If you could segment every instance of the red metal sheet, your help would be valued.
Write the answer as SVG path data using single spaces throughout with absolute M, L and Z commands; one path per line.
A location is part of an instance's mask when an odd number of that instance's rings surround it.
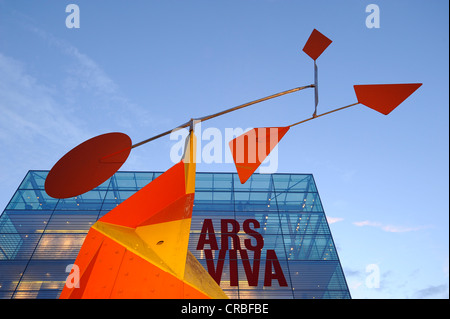
M 95 188 L 101 184 L 109 178 L 121 167 L 128 157 L 131 150 L 131 140 L 126 134 L 114 132 L 97 136 L 86 141 L 75 147 L 60 159 L 53 167 L 46 178 L 45 185 L 45 189 L 48 195 L 55 198 L 67 198 L 77 196 Z
M 180 200 L 179 205 L 180 210 L 176 216 L 172 216 L 169 214 L 155 217 L 158 222 L 180 219 L 185 215 L 184 213 L 187 201 L 185 182 L 185 163 L 182 161 L 172 167 L 143 188 L 134 194 L 125 201 L 102 217 L 99 221 L 131 228 L 135 228 L 146 222 L 151 224 L 151 218 L 162 211 L 167 213 L 166 208 Z
M 277 127 L 259 128 L 253 129 L 237 137 L 229 142 L 229 146 L 231 150 L 236 167 L 241 183 L 244 184 L 261 164 L 279 142 L 289 129 L 291 127 Z
M 303 49 L 303 51 L 307 54 L 314 60 L 316 60 L 332 42 L 332 40 L 331 40 L 315 29 L 314 29 L 311 34 L 306 43 Z
M 407 84 L 385 84 L 363 85 L 354 85 L 354 89 L 358 100 L 358 102 L 383 114 L 387 115 L 419 88 L 423 84 L 419 83 L 411 83 Z
M 111 293 L 115 284 L 116 280 L 125 252 L 127 251 L 125 247 L 118 243 L 116 241 L 105 236 L 105 238 L 100 249 L 87 281 L 83 287 L 84 291 L 82 297 L 84 299 L 105 299 L 110 298 Z

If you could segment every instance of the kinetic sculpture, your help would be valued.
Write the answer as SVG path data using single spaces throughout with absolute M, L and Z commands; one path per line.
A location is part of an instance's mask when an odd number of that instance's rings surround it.
M 45 181 L 45 191 L 54 198 L 67 198 L 77 196 L 97 187 L 118 171 L 128 157 L 132 149 L 169 134 L 175 130 L 189 127 L 189 134 L 186 140 L 184 154 L 180 162 L 175 165 L 101 218 L 91 227 L 74 264 L 79 268 L 79 281 L 65 286 L 59 298 L 228 298 L 221 288 L 188 250 L 189 235 L 195 191 L 196 149 L 195 124 L 277 97 L 309 88 L 315 89 L 315 109 L 312 117 L 286 126 L 255 128 L 233 139 L 229 144 L 241 183 L 245 183 L 256 170 L 291 127 L 360 104 L 387 115 L 420 87 L 421 83 L 354 85 L 357 102 L 317 115 L 318 99 L 318 69 L 316 60 L 333 41 L 314 29 L 302 50 L 314 60 L 314 84 L 291 89 L 207 116 L 191 120 L 175 128 L 135 144 L 124 133 L 108 133 L 93 138 L 77 146 L 60 159 L 52 168 Z

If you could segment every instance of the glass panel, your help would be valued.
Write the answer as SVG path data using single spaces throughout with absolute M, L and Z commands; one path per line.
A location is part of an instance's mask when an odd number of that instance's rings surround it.
M 72 211 L 57 211 L 51 217 L 45 230 L 45 233 L 82 233 L 86 234 L 90 228 L 96 221 L 98 217 L 98 212 L 96 211 L 89 213 L 80 212 Z
M 5 211 L 0 218 L 0 233 L 42 233 L 51 215 L 51 211 L 21 211 L 5 210 Z
M 43 190 L 44 188 L 45 180 L 48 174 L 48 171 L 29 171 L 23 181 L 19 187 L 19 189 L 39 189 Z
M 24 271 L 28 261 L 7 261 L 9 262 L 2 261 L 0 265 L 0 291 L 14 291 Z
M 20 234 L 20 239 L 14 234 L 12 239 L 10 234 L 6 234 L 3 243 L 7 242 L 6 243 L 3 249 L 5 251 L 9 251 L 11 257 L 15 260 L 29 260 L 31 257 L 41 236 L 40 234 Z
M 237 191 L 258 191 L 267 192 L 271 190 L 272 188 L 272 176 L 268 174 L 253 174 L 248 180 L 245 184 L 241 184 L 241 183 L 237 174 L 233 174 L 234 176 L 234 190 Z
M 328 289 L 337 290 L 348 291 L 342 274 L 341 273 L 339 263 L 336 261 L 323 262 L 313 261 L 291 261 L 289 267 L 290 277 L 294 288 L 295 297 L 307 299 L 310 298 L 324 298 L 324 294 Z M 338 295 L 342 295 L 341 291 Z
M 112 181 L 110 186 L 116 189 L 133 190 L 137 190 L 137 187 L 134 172 L 118 172 L 112 177 Z
M 40 259 L 50 259 L 54 260 L 63 259 L 70 259 L 75 260 L 77 256 L 86 235 L 87 234 L 44 234 L 39 242 L 39 243 L 33 256 L 33 260 Z
M 317 193 L 297 193 L 286 192 L 282 193 L 276 193 L 276 200 L 278 207 L 280 211 L 306 212 L 319 211 L 323 211 L 320 201 L 318 197 Z
M 19 247 L 22 245 L 22 236 L 18 234 L 1 234 L 0 232 L 0 260 L 12 260 L 16 258 Z
M 258 225 L 253 222 L 249 223 L 248 227 L 264 235 L 267 234 L 280 234 L 281 232 L 279 217 L 276 211 L 271 212 L 269 211 L 265 213 L 259 212 L 236 212 L 236 219 L 239 223 L 243 232 L 243 226 L 245 221 L 253 219 L 259 223 L 259 228 L 257 227 Z
M 213 174 L 209 173 L 197 173 L 196 176 L 196 182 L 195 186 L 197 191 L 204 190 L 210 191 L 212 189 L 213 185 Z
M 232 197 L 232 192 L 214 192 L 198 191 L 195 195 L 194 205 L 195 205 L 194 209 L 202 211 L 208 210 L 213 211 L 234 211 L 234 201 Z
M 233 180 L 233 175 L 231 174 L 219 173 L 221 174 L 213 174 L 213 188 L 215 192 L 218 191 L 231 191 L 232 189 Z
M 58 202 L 58 200 L 51 197 L 41 190 L 23 190 L 19 189 L 14 195 L 6 209 L 25 210 L 52 210 Z
M 276 201 L 271 200 L 270 193 L 262 192 L 234 192 L 235 202 L 235 207 L 236 211 L 240 212 L 257 211 L 265 211 L 269 212 L 273 211 L 277 211 Z
M 326 219 L 324 213 L 281 213 L 281 222 L 283 229 L 283 234 L 330 234 Z
M 80 211 L 87 210 L 96 210 L 96 211 L 100 210 L 102 206 L 102 202 L 101 197 L 104 196 L 105 191 L 96 192 L 98 191 L 92 191 L 91 195 L 85 195 L 83 198 L 81 195 L 76 197 L 64 199 L 60 199 L 56 208 L 58 210 L 76 210 Z M 89 199 L 89 197 L 97 197 L 97 199 Z
M 108 179 L 104 182 L 92 190 L 95 191 L 106 191 L 108 188 L 110 184 L 110 180 L 111 180 L 110 178 Z M 84 194 L 83 195 L 91 193 L 92 192 L 88 192 Z
M 17 292 L 15 297 L 20 298 L 40 298 L 57 298 L 64 286 L 68 273 L 66 270 L 67 265 L 71 264 L 71 261 L 31 261 L 25 270 L 23 277 L 21 279 L 17 288 Z
M 287 192 L 285 191 L 294 192 L 315 192 L 316 190 L 314 182 L 312 175 L 306 174 L 302 175 L 302 174 L 276 174 L 272 176 L 275 190 L 279 192 Z
M 138 189 L 140 189 L 145 186 L 153 180 L 153 173 L 141 172 L 136 172 L 135 175 L 136 181 L 136 185 Z
M 330 236 L 316 235 L 288 235 L 284 237 L 285 240 L 286 250 L 288 253 L 288 258 L 291 260 L 337 260 L 337 254 L 334 246 Z

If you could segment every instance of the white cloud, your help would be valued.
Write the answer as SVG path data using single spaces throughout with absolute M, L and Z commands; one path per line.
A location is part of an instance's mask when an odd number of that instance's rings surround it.
M 146 118 L 145 112 L 131 103 L 119 93 L 118 87 L 96 62 L 70 44 L 34 27 L 27 28 L 52 47 L 53 58 L 42 59 L 39 64 L 26 63 L 15 57 L 7 56 L 4 52 L 0 52 L 0 143 L 3 156 L 0 157 L 0 192 L 0 211 L 5 207 L 12 190 L 16 189 L 18 184 L 29 169 L 49 169 L 62 155 L 73 147 L 93 136 L 113 130 L 119 131 L 128 126 L 133 129 L 131 121 L 137 117 Z M 130 119 L 127 123 L 128 116 L 124 115 L 130 115 Z
M 0 155 L 0 213 L 6 205 L 12 193 L 16 189 L 26 172 L 31 169 L 50 169 L 63 153 L 87 138 L 91 135 L 77 116 L 65 108 L 57 91 L 43 83 L 28 71 L 26 65 L 15 59 L 0 53 L 0 141 L 2 157 Z
M 391 225 L 384 225 L 386 226 L 382 226 L 382 230 L 386 231 L 387 232 L 400 233 L 405 232 L 418 231 L 423 229 L 427 227 L 422 226 L 414 227 L 399 226 Z
M 337 217 L 328 217 L 327 215 L 327 220 L 329 224 L 331 224 L 339 222 L 344 220 L 343 218 Z
M 449 287 L 447 283 L 446 284 L 438 285 L 431 285 L 423 289 L 416 291 L 414 295 L 414 298 L 421 299 L 448 299 L 449 297 Z
M 423 226 L 425 225 L 420 226 L 412 227 L 393 225 L 386 225 L 380 222 L 365 220 L 363 221 L 353 222 L 354 225 L 359 227 L 368 226 L 375 227 L 380 229 L 386 232 L 396 233 L 400 233 L 416 231 L 422 230 L 431 227 L 429 226 Z
M 363 282 L 359 281 L 353 281 L 349 282 L 349 289 L 352 290 L 356 290 L 363 285 Z
M 77 100 L 77 92 L 82 91 L 84 96 L 91 96 L 91 101 L 95 98 L 99 98 L 101 102 L 94 105 L 97 111 L 101 110 L 102 114 L 101 123 L 113 122 L 129 130 L 133 130 L 137 126 L 144 126 L 147 128 L 161 123 L 167 122 L 167 119 L 157 118 L 156 114 L 151 114 L 150 110 L 133 103 L 120 92 L 120 88 L 94 60 L 87 55 L 81 52 L 69 42 L 56 38 L 51 34 L 41 29 L 34 27 L 29 27 L 30 30 L 44 40 L 51 46 L 56 48 L 64 55 L 70 58 L 71 63 L 66 66 L 66 75 L 62 84 L 62 88 L 67 99 Z
M 1 112 L 0 121 L 0 139 L 3 143 L 8 145 L 21 144 L 24 146 L 28 143 L 41 143 L 41 147 L 47 143 L 65 145 L 69 142 L 87 137 L 86 132 L 78 126 L 76 118 L 69 116 L 59 104 L 56 100 L 54 91 L 39 82 L 38 80 L 27 73 L 25 67 L 18 61 L 0 53 L 0 108 Z
M 369 221 L 367 219 L 366 221 L 354 222 L 353 224 L 359 227 L 365 226 L 369 226 L 380 227 L 381 225 L 381 223 Z

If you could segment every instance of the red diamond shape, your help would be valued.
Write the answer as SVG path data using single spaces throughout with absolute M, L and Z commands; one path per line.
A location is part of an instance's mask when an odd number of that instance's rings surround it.
M 303 51 L 307 54 L 315 61 L 332 42 L 331 40 L 315 29 L 314 29 L 311 34 L 306 43 L 303 49 Z

